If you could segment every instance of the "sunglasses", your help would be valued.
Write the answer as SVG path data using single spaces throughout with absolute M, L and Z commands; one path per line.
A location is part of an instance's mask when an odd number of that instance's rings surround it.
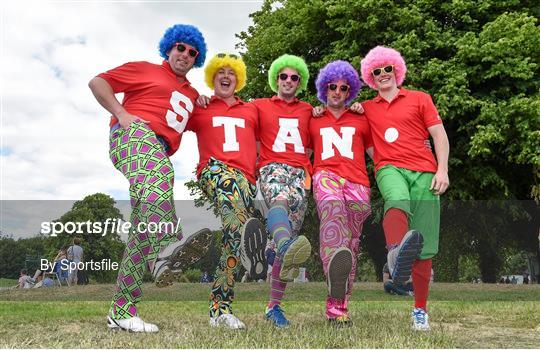
M 218 58 L 222 58 L 229 57 L 233 59 L 239 59 L 239 57 L 238 56 L 234 54 L 219 53 L 216 55 Z
M 188 49 L 187 46 L 181 43 L 177 43 L 173 46 L 178 50 L 178 52 L 182 53 L 187 50 L 190 57 L 194 58 L 198 56 L 199 52 L 196 50 L 192 48 Z
M 339 87 L 339 89 L 341 92 L 345 92 L 349 91 L 350 88 L 349 85 L 344 85 L 346 84 L 340 85 L 332 83 L 331 83 L 329 84 L 328 85 L 328 89 L 332 91 L 336 91 Z
M 372 70 L 372 74 L 375 76 L 379 76 L 384 71 L 385 73 L 389 73 L 393 72 L 394 68 L 394 66 L 393 65 L 389 65 L 384 67 L 374 69 Z
M 293 82 L 296 82 L 300 80 L 300 76 L 295 74 L 289 75 L 285 73 L 282 73 L 278 75 L 278 76 L 280 80 L 285 81 L 290 77 Z

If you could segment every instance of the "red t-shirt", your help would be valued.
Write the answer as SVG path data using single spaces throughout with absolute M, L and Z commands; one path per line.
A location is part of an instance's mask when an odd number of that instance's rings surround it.
M 109 83 L 115 93 L 124 93 L 122 104 L 128 112 L 149 121 L 149 127 L 158 135 L 164 138 L 169 147 L 168 152 L 169 156 L 175 153 L 179 147 L 183 132 L 193 109 L 195 101 L 200 94 L 190 85 L 189 81 L 179 82 L 177 77 L 170 67 L 168 61 L 163 61 L 162 65 L 158 65 L 147 62 L 131 62 L 97 75 Z M 110 127 L 118 123 L 117 118 L 112 116 Z
M 354 183 L 361 184 L 368 187 L 370 186 L 369 179 L 367 173 L 365 159 L 365 150 L 373 145 L 371 138 L 371 134 L 368 122 L 365 116 L 361 116 L 347 110 L 338 119 L 331 113 L 329 109 L 326 109 L 324 115 L 318 118 L 313 118 L 310 122 L 310 133 L 314 154 L 313 174 L 321 170 L 328 170 Z
M 388 164 L 414 171 L 435 173 L 437 169 L 437 163 L 433 153 L 425 146 L 424 142 L 429 136 L 428 127 L 443 123 L 430 96 L 424 92 L 408 90 L 401 88 L 398 94 L 391 103 L 379 96 L 362 104 L 371 129 L 374 146 L 374 159 L 376 170 Z
M 260 151 L 258 169 L 272 162 L 283 163 L 295 167 L 303 167 L 307 172 L 311 173 L 311 164 L 306 152 L 306 148 L 310 145 L 309 134 L 309 124 L 312 114 L 312 106 L 305 102 L 295 99 L 291 102 L 287 102 L 275 96 L 271 98 L 258 99 L 252 102 L 257 107 L 259 114 L 259 129 Z
M 195 132 L 197 136 L 199 153 L 199 162 L 197 166 L 197 177 L 208 163 L 209 158 L 212 157 L 234 168 L 241 170 L 246 177 L 251 183 L 255 184 L 255 169 L 257 153 L 256 140 L 256 131 L 258 127 L 258 111 L 252 104 L 243 102 L 238 97 L 234 104 L 229 106 L 220 98 L 212 97 L 206 109 L 196 106 L 195 110 L 187 125 L 187 129 Z

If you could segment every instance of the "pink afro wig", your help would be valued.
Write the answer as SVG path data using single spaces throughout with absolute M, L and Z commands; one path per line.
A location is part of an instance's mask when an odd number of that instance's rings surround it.
M 372 69 L 383 67 L 387 65 L 393 65 L 395 73 L 396 81 L 398 86 L 401 86 L 405 78 L 407 70 L 404 59 L 398 51 L 394 49 L 382 46 L 377 46 L 369 51 L 365 57 L 361 61 L 361 74 L 363 81 L 373 89 L 377 89 L 372 73 Z

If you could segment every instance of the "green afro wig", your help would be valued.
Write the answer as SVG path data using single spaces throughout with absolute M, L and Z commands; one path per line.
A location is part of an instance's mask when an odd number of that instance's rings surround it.
M 298 56 L 292 55 L 284 54 L 272 62 L 268 74 L 268 81 L 271 88 L 274 92 L 278 93 L 278 88 L 277 83 L 278 75 L 282 69 L 286 68 L 290 68 L 295 69 L 299 74 L 301 76 L 299 86 L 295 94 L 297 94 L 306 89 L 308 84 L 309 76 L 309 71 L 307 66 L 304 60 Z

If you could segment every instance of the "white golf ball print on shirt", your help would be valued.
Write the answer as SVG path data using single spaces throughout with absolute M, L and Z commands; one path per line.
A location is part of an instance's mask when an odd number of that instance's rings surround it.
M 389 143 L 393 143 L 394 142 L 398 139 L 399 135 L 399 133 L 397 129 L 392 127 L 386 130 L 384 136 L 385 140 Z

